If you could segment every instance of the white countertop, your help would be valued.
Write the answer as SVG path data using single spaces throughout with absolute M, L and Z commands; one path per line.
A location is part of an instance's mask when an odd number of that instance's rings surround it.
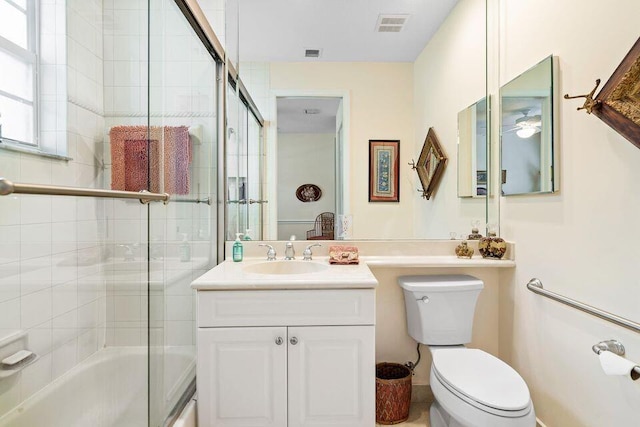
M 255 257 L 246 258 L 241 262 L 225 261 L 212 269 L 194 281 L 191 286 L 198 290 L 260 290 L 283 289 L 344 289 L 375 288 L 378 282 L 368 267 L 407 268 L 425 267 L 478 268 L 515 268 L 515 260 L 494 260 L 477 257 L 469 259 L 460 259 L 454 256 L 361 256 L 359 265 L 328 265 L 328 257 L 315 257 L 311 262 L 323 264 L 328 268 L 318 272 L 297 274 L 264 274 L 252 273 L 245 271 L 245 267 L 257 264 L 270 263 L 263 257 Z M 305 263 L 309 262 L 298 259 L 293 261 L 283 261 L 287 263 Z
M 469 259 L 443 255 L 445 256 L 372 256 L 360 257 L 361 261 L 365 262 L 368 266 L 375 267 L 407 268 L 430 267 L 447 267 L 456 268 L 460 267 L 479 268 L 512 268 L 516 266 L 515 261 L 507 259 L 485 259 L 480 256 L 475 256 Z
M 271 262 L 262 258 L 246 258 L 241 262 L 225 261 L 198 278 L 192 283 L 191 287 L 200 290 L 251 290 L 284 289 L 339 289 L 372 288 L 376 287 L 378 282 L 365 263 L 361 263 L 357 265 L 330 265 L 327 257 L 318 257 L 310 262 L 324 264 L 328 267 L 320 272 L 297 274 L 261 274 L 245 272 L 245 267 L 258 264 Z M 295 260 L 283 262 L 292 263 L 307 263 L 308 261 Z

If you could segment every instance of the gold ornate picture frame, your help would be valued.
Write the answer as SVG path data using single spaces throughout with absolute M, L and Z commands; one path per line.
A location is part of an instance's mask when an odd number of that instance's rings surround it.
M 592 110 L 594 114 L 640 149 L 640 37 L 638 39 L 598 94 L 595 99 L 598 106 Z
M 422 197 L 428 200 L 434 195 L 442 176 L 447 160 L 447 158 L 433 128 L 429 128 L 427 135 L 417 162 L 414 166 L 418 174 L 422 187 Z

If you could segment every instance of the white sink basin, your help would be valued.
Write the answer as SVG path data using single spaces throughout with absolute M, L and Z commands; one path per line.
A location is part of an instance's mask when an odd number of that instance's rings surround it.
M 320 263 L 308 261 L 268 261 L 249 265 L 248 265 L 243 268 L 246 273 L 277 275 L 306 274 L 319 272 L 327 269 L 329 265 Z

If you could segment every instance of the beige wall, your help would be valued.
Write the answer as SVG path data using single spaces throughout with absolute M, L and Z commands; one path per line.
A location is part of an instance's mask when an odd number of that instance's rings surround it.
M 349 94 L 350 127 L 349 144 L 350 169 L 349 188 L 350 213 L 353 217 L 353 238 L 385 237 L 390 238 L 409 238 L 414 236 L 413 223 L 413 208 L 416 199 L 415 195 L 414 172 L 406 165 L 410 160 L 417 157 L 413 134 L 413 64 L 409 63 L 270 63 L 270 86 L 272 91 L 343 91 Z M 400 203 L 368 203 L 368 143 L 369 139 L 400 139 Z
M 434 197 L 428 201 L 416 197 L 414 220 L 415 238 L 449 238 L 449 232 L 469 233 L 473 218 L 485 223 L 485 198 L 457 198 L 457 118 L 459 112 L 485 97 L 485 1 L 461 0 L 427 45 L 414 63 L 414 104 L 416 156 L 421 148 L 429 128 L 433 127 L 444 150 L 449 159 L 439 186 Z M 415 185 L 421 187 L 416 176 Z
M 636 225 L 640 216 L 640 193 L 637 186 L 640 181 L 640 151 L 597 118 L 575 110 L 582 100 L 560 101 L 559 107 L 560 193 L 552 195 L 505 198 L 501 200 L 502 234 L 517 244 L 517 268 L 514 275 L 505 275 L 500 297 L 500 354 L 522 374 L 530 387 L 539 418 L 549 426 L 637 426 L 640 387 L 627 379 L 605 376 L 590 346 L 602 340 L 615 338 L 624 342 L 629 360 L 640 361 L 640 339 L 636 334 L 528 292 L 523 285 L 532 277 L 540 277 L 546 288 L 639 322 L 640 285 L 636 271 L 638 230 Z M 637 0 L 615 0 L 604 7 L 598 0 L 570 1 L 538 0 L 534 2 L 499 0 L 501 15 L 500 81 L 504 84 L 548 55 L 554 54 L 559 61 L 558 95 L 588 93 L 597 77 L 607 80 L 638 37 L 637 19 L 640 8 Z

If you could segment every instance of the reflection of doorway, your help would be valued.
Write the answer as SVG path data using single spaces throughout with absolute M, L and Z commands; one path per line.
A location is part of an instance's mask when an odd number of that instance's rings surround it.
M 287 96 L 276 98 L 277 116 L 277 177 L 277 233 L 275 237 L 279 240 L 288 240 L 293 234 L 299 239 L 306 239 L 306 231 L 312 229 L 317 216 L 325 211 L 338 214 L 342 206 L 342 154 L 341 143 L 343 138 L 342 97 L 317 97 Z M 296 188 L 306 184 L 312 184 L 320 187 L 322 194 L 321 199 L 310 202 L 303 202 L 296 197 Z

